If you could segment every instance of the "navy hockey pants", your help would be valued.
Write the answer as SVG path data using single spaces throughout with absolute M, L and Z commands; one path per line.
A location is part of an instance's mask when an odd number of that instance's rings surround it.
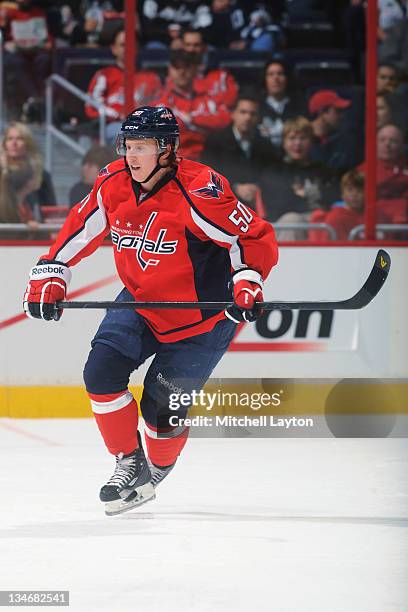
M 160 427 L 160 414 L 168 414 L 169 395 L 181 387 L 184 392 L 201 389 L 230 344 L 237 326 L 228 319 L 219 321 L 212 331 L 171 343 L 162 343 L 157 340 L 145 322 L 142 316 L 131 310 L 109 310 L 103 320 L 91 344 L 92 348 L 84 369 L 84 380 L 88 392 L 97 395 L 117 393 L 127 388 L 131 373 L 139 367 L 148 357 L 155 356 L 144 378 L 144 388 L 140 407 L 142 415 L 147 423 Z M 115 300 L 120 301 L 132 301 L 134 297 L 124 288 Z

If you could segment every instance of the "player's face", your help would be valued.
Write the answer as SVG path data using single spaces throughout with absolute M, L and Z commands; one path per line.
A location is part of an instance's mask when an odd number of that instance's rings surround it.
M 312 146 L 312 140 L 305 134 L 301 132 L 291 131 L 286 136 L 284 139 L 283 146 L 286 153 L 291 159 L 299 161 L 305 160 L 308 158 L 310 150 Z
M 130 169 L 131 175 L 134 180 L 138 182 L 143 182 L 146 177 L 152 172 L 156 165 L 159 152 L 157 143 L 155 139 L 133 140 L 128 138 L 125 145 L 126 149 L 126 160 Z
M 7 157 L 11 159 L 17 159 L 25 156 L 26 150 L 26 145 L 24 139 L 17 129 L 11 128 L 8 132 L 4 142 L 4 145 Z

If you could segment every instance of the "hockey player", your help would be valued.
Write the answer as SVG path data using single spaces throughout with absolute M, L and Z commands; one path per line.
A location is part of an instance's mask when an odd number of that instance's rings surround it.
M 188 429 L 170 427 L 168 418 L 169 396 L 181 381 L 185 392 L 201 388 L 228 347 L 238 322 L 252 321 L 260 314 L 255 303 L 262 300 L 262 283 L 277 260 L 277 247 L 272 227 L 236 200 L 226 179 L 207 166 L 177 156 L 179 129 L 174 115 L 168 107 L 139 107 L 125 119 L 118 137 L 117 150 L 123 157 L 102 169 L 90 194 L 72 209 L 54 244 L 32 269 L 24 298 L 24 310 L 29 317 L 58 320 L 63 312 L 54 305 L 65 297 L 72 266 L 96 250 L 110 230 L 118 274 L 124 286 L 116 301 L 201 300 L 230 301 L 233 293 L 234 305 L 229 312 L 192 310 L 111 310 L 104 318 L 91 344 L 92 348 L 84 369 L 84 379 L 98 427 L 109 452 L 116 456 L 116 470 L 99 494 L 108 515 L 117 514 L 155 497 L 154 488 L 171 470 L 187 439 Z M 140 408 L 145 424 L 146 459 L 138 429 L 138 406 L 128 388 L 130 374 L 152 355 L 156 355 L 146 374 Z

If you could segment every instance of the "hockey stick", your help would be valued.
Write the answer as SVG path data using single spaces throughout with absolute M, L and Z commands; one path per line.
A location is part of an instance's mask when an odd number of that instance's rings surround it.
M 266 311 L 299 309 L 306 310 L 350 310 L 361 309 L 368 305 L 378 293 L 386 280 L 391 266 L 391 258 L 387 252 L 381 249 L 377 253 L 373 267 L 365 283 L 355 295 L 348 299 L 336 301 L 291 301 L 261 302 L 257 304 L 259 308 Z M 56 308 L 81 309 L 136 309 L 187 309 L 220 310 L 233 306 L 233 302 L 117 302 L 113 301 L 93 302 L 80 302 L 62 301 L 57 303 Z

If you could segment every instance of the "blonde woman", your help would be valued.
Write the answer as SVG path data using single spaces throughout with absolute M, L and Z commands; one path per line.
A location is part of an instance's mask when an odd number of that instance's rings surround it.
M 44 205 L 56 205 L 55 191 L 49 173 L 44 170 L 42 157 L 31 131 L 24 123 L 13 122 L 6 129 L 3 137 L 0 154 L 0 168 L 1 174 L 0 187 L 1 191 L 0 196 L 0 215 L 7 205 L 5 198 L 18 199 L 25 209 L 25 216 L 30 215 L 30 208 L 33 219 L 40 217 L 40 207 Z M 24 183 L 23 177 L 30 177 L 28 184 Z M 21 202 L 21 194 L 23 194 L 23 199 Z

